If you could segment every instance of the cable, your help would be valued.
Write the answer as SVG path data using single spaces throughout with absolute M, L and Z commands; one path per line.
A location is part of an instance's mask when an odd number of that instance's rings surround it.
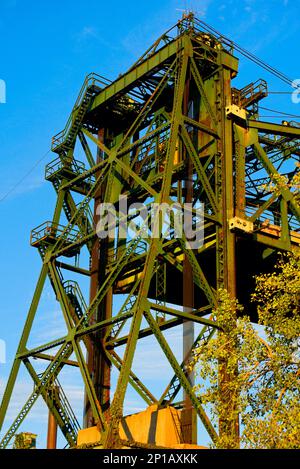
M 194 19 L 201 27 L 205 29 L 209 32 L 216 36 L 218 36 L 217 39 L 224 44 L 230 47 L 235 49 L 247 58 L 277 77 L 278 78 L 295 89 L 297 89 L 300 87 L 294 85 L 294 80 L 265 62 L 250 52 L 243 48 L 233 41 L 224 36 L 215 29 L 207 24 L 203 20 Z
M 281 119 L 285 116 L 271 115 L 266 115 L 262 116 L 261 114 L 260 119 L 267 118 L 276 118 Z M 294 117 L 296 116 L 286 114 L 286 116 L 290 117 Z M 300 117 L 300 116 L 298 116 L 296 117 Z
M 296 115 L 279 111 L 265 107 L 261 106 L 259 106 L 259 109 L 265 110 L 276 113 L 277 114 L 281 114 L 279 115 L 291 117 L 300 118 L 300 115 Z
M 235 42 L 226 37 L 219 32 L 214 28 L 207 24 L 203 21 L 195 18 L 195 22 L 207 31 L 218 37 L 220 41 L 230 47 L 235 49 L 247 58 L 252 61 L 290 86 L 295 89 L 299 89 L 300 86 L 294 86 L 294 80 L 265 62 L 250 52 L 240 46 Z M 48 150 L 35 164 L 4 196 L 0 200 L 0 202 L 4 201 L 32 172 L 39 164 L 48 154 L 52 150 Z M 285 116 L 291 117 L 300 118 L 298 115 L 289 114 L 266 108 L 260 107 L 260 109 L 268 110 Z M 271 94 L 291 94 L 288 92 L 268 92 Z M 266 118 L 269 117 L 275 117 L 279 118 L 279 116 L 261 116 Z
M 46 157 L 50 152 L 51 150 L 50 148 L 31 168 L 13 187 L 3 196 L 0 199 L 0 203 L 2 202 L 13 192 L 34 170 Z

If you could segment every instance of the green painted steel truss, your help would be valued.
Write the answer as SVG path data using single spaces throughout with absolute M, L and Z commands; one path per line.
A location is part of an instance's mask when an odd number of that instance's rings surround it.
M 175 405 L 175 397 L 183 389 L 213 442 L 219 435 L 192 387 L 187 366 L 190 357 L 199 343 L 206 343 L 220 327 L 212 312 L 218 303 L 217 289 L 224 288 L 247 304 L 253 274 L 269 269 L 278 250 L 299 249 L 300 210 L 289 183 L 277 177 L 284 174 L 289 182 L 298 169 L 293 163 L 299 161 L 300 125 L 292 122 L 289 126 L 260 122 L 257 117 L 257 103 L 267 95 L 266 83 L 261 80 L 240 90 L 230 86 L 238 70 L 238 61 L 232 49 L 216 37 L 200 28 L 197 20 L 190 15 L 161 37 L 128 71 L 112 83 L 93 73 L 87 76 L 64 130 L 53 138 L 52 149 L 58 157 L 46 167 L 46 179 L 52 182 L 58 196 L 53 218 L 32 231 L 31 244 L 39 249 L 43 265 L 1 405 L 0 423 L 2 427 L 21 363 L 25 365 L 34 383 L 34 389 L 1 441 L 1 449 L 6 447 L 38 398 L 42 396 L 71 448 L 75 445 L 79 424 L 63 390 L 57 394 L 58 376 L 64 367 L 79 366 L 93 422 L 100 427 L 103 447 L 118 447 L 118 424 L 123 415 L 124 398 L 129 385 L 149 404 Z M 127 196 L 129 202 L 169 204 L 176 202 L 182 206 L 187 199 L 188 181 L 190 185 L 193 221 L 199 202 L 204 205 L 204 239 L 201 248 L 191 249 L 185 235 L 177 239 L 171 229 L 169 238 L 142 237 L 142 230 L 125 240 L 120 237 L 120 227 L 124 217 L 119 205 L 119 197 Z M 131 370 L 138 341 L 151 334 L 155 339 L 175 374 L 160 397 L 156 396 Z M 26 347 L 47 276 L 49 278 L 64 317 L 68 332 L 65 336 L 30 350 Z M 107 411 L 86 360 L 86 350 L 94 350 L 119 372 L 115 393 Z M 191 345 L 190 353 L 179 363 L 163 331 L 190 321 L 202 325 L 202 330 Z M 91 268 L 84 267 L 75 261 L 84 250 L 91 259 L 100 253 L 101 273 L 94 296 L 89 300 L 82 293 L 78 281 L 63 278 L 66 273 L 89 277 L 94 275 Z M 118 224 L 110 227 L 116 238 L 103 241 L 97 235 L 97 206 L 99 202 L 114 203 Z M 187 312 L 183 308 L 182 279 L 185 274 L 184 260 L 190 264 L 194 286 L 193 307 Z M 109 294 L 122 295 L 123 305 L 117 309 L 114 302 L 111 314 L 99 315 L 104 309 Z M 35 357 L 49 364 L 41 374 L 36 373 L 33 363 Z M 125 222 L 137 222 L 138 213 L 125 215 Z M 156 227 L 162 223 L 157 212 L 153 222 Z M 85 164 L 75 156 L 80 152 L 85 155 Z M 270 183 L 277 184 L 276 191 L 270 191 Z M 125 350 L 120 356 L 116 351 L 121 345 Z

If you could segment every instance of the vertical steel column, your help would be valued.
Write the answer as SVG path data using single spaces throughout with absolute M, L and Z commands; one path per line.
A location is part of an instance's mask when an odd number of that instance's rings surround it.
M 87 358 L 87 364 L 95 389 L 97 397 L 104 412 L 108 410 L 110 405 L 110 375 L 111 365 L 106 356 L 103 350 L 103 346 L 104 332 L 102 331 L 95 334 L 94 338 L 98 345 L 89 344 Z M 99 286 L 105 277 L 105 271 L 107 259 L 107 240 L 100 241 L 97 237 L 92 248 L 91 261 L 90 300 L 92 302 L 97 293 Z M 112 312 L 112 290 L 106 296 L 103 302 L 97 309 L 96 313 L 91 322 L 92 323 L 98 322 L 111 316 Z M 84 428 L 95 425 L 89 401 L 85 394 L 84 421 Z M 94 205 L 94 224 L 96 227 L 97 221 L 97 206 L 103 201 L 105 190 L 102 186 L 101 190 L 97 190 L 95 194 Z M 105 129 L 101 128 L 98 133 L 98 139 L 104 144 Z M 97 164 L 102 160 L 102 152 L 98 149 L 97 160 Z
M 183 442 L 197 444 L 197 414 L 195 409 L 194 409 L 190 398 L 184 390 L 183 395 L 184 402 L 181 419 L 181 425 Z M 185 254 L 183 265 L 183 312 L 190 312 L 194 306 L 194 292 L 193 271 L 188 258 Z M 186 177 L 184 181 L 185 196 L 184 199 L 185 203 L 191 203 L 193 200 L 193 164 L 191 159 L 188 155 L 185 147 L 183 147 L 182 155 L 182 159 L 188 158 L 187 164 Z M 191 321 L 183 321 L 183 359 L 187 358 L 194 343 L 194 323 Z M 190 78 L 187 76 L 184 93 L 183 102 L 183 114 L 188 116 L 190 99 Z M 190 384 L 194 386 L 194 373 L 192 370 L 188 377 Z M 190 222 L 192 222 L 192 214 L 191 218 Z
M 48 419 L 48 423 L 47 442 L 47 449 L 56 449 L 57 441 L 57 424 L 55 419 L 52 413 L 49 410 Z
M 57 423 L 54 416 L 50 410 L 49 409 L 48 419 L 48 423 L 47 442 L 47 449 L 56 449 L 57 445 Z M 55 385 L 52 391 L 56 396 L 57 399 L 59 399 L 59 388 Z
M 218 172 L 219 186 L 218 190 L 220 195 L 219 206 L 222 226 L 217 230 L 217 284 L 218 288 L 226 289 L 231 298 L 236 298 L 236 245 L 235 234 L 230 231 L 228 220 L 234 216 L 234 184 L 233 175 L 234 171 L 233 164 L 233 125 L 231 120 L 227 118 L 225 113 L 226 107 L 231 104 L 231 71 L 223 67 L 220 72 L 219 87 L 219 119 L 222 137 L 221 140 Z M 219 364 L 219 384 L 220 394 L 222 402 L 221 406 L 225 411 L 226 417 L 221 417 L 219 421 L 219 435 L 226 440 L 226 448 L 237 448 L 239 445 L 239 420 L 236 414 L 236 408 L 237 394 L 234 392 L 228 392 L 228 385 L 235 377 L 237 370 L 233 371 L 228 371 L 228 358 L 225 357 Z M 227 323 L 225 329 L 229 327 L 234 328 L 236 324 L 236 316 L 232 317 L 230 327 Z
M 234 142 L 235 164 L 235 178 L 234 182 L 235 188 L 235 215 L 242 217 L 246 216 L 245 215 L 245 211 L 246 199 L 245 195 L 246 191 L 245 184 L 246 177 L 245 158 L 245 130 L 241 129 L 234 125 Z

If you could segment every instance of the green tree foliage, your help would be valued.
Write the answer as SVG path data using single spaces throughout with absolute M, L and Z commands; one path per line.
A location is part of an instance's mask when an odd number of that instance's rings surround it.
M 278 173 L 272 175 L 270 183 L 261 186 L 261 187 L 272 193 L 277 194 L 275 195 L 280 196 L 282 189 L 289 189 L 298 203 L 300 200 L 300 173 L 299 169 L 300 167 L 300 163 L 296 162 L 295 164 L 296 170 L 295 168 L 295 173 L 290 180 L 286 175 L 276 174 Z
M 219 440 L 215 446 L 222 448 L 235 448 L 237 444 L 234 432 L 230 432 L 239 417 L 240 427 L 240 446 L 246 448 L 300 448 L 300 298 L 300 252 L 281 256 L 274 273 L 261 275 L 256 278 L 256 287 L 251 299 L 257 306 L 260 326 L 253 326 L 242 307 L 223 290 L 219 291 L 219 305 L 214 314 L 222 329 L 209 343 L 198 348 L 195 353 L 191 366 L 195 367 L 199 380 L 196 390 L 203 403 L 207 404 L 211 410 L 215 425 L 228 431 L 221 431 Z M 224 379 L 224 366 L 226 367 L 228 380 Z

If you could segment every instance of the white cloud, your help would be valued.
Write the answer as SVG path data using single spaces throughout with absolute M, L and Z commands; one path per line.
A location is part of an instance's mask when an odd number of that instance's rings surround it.
M 101 31 L 97 28 L 93 26 L 85 25 L 87 26 L 83 26 L 81 30 L 72 36 L 75 41 L 77 47 L 86 47 L 87 45 L 92 46 L 95 42 L 99 47 L 99 44 L 108 49 L 114 50 L 118 50 L 118 47 L 110 39 L 106 39 L 101 35 Z
M 5 423 L 7 428 L 13 421 L 15 419 L 33 390 L 33 383 L 30 377 L 28 375 L 28 379 L 22 379 L 18 380 L 15 386 L 10 404 L 7 411 Z M 36 402 L 26 418 L 26 421 L 31 422 L 29 421 L 35 420 L 41 422 L 46 422 L 47 417 L 48 413 L 45 405 L 41 397 Z M 1 397 L 2 397 L 6 384 L 3 379 L 0 379 L 0 393 Z
M 42 176 L 43 175 L 37 175 L 30 178 L 25 177 L 22 181 L 14 185 L 14 181 L 7 180 L 6 189 L 0 197 L 0 201 L 2 199 L 4 200 L 10 198 L 15 198 L 21 195 L 23 195 L 29 192 L 32 192 L 41 188 L 46 182 Z
M 30 347 L 34 348 L 35 347 L 45 343 L 49 342 L 58 338 L 65 336 L 67 332 L 67 328 L 64 321 L 63 314 L 57 305 L 57 303 L 53 301 L 48 301 L 48 304 L 45 304 L 46 310 L 41 307 L 37 312 L 36 316 L 30 336 Z
M 143 411 L 146 407 L 147 406 L 145 402 L 141 402 L 139 406 L 138 402 L 138 398 L 135 398 L 135 396 L 131 397 L 127 397 L 127 395 L 124 401 L 124 415 L 129 415 Z
M 37 444 L 38 448 L 46 448 L 46 441 L 48 414 L 48 409 L 42 397 L 39 397 L 17 431 L 17 433 L 24 431 L 29 431 L 37 434 Z M 14 421 L 30 395 L 33 389 L 33 382 L 28 374 L 28 377 L 20 378 L 16 383 L 10 404 L 8 408 L 1 435 L 2 438 L 10 426 Z M 59 376 L 63 382 L 63 388 L 71 406 L 77 416 L 80 426 L 82 423 L 81 421 L 83 405 L 83 398 L 84 394 L 83 385 L 70 384 L 76 380 L 76 376 L 72 372 L 68 378 L 65 372 L 63 377 Z M 1 400 L 6 384 L 3 379 L 0 379 L 0 398 Z M 58 444 L 60 444 L 60 439 L 64 447 L 65 442 L 64 437 L 60 436 Z M 14 439 L 13 437 L 8 447 L 13 444 Z
M 33 347 L 36 347 L 44 343 L 46 343 L 61 337 L 65 336 L 67 332 L 66 327 L 63 325 L 59 325 L 55 328 L 55 326 L 54 320 L 52 324 L 46 324 L 42 327 L 40 329 L 37 333 L 34 334 L 34 343 Z
M 209 7 L 212 2 L 212 0 L 200 0 L 199 2 L 197 1 L 193 3 L 195 4 L 191 6 L 191 10 L 195 12 L 196 16 L 204 18 L 206 17 Z
M 76 36 L 78 42 L 81 42 L 86 40 L 90 38 L 98 38 L 98 29 L 93 26 L 84 26 L 79 32 Z

